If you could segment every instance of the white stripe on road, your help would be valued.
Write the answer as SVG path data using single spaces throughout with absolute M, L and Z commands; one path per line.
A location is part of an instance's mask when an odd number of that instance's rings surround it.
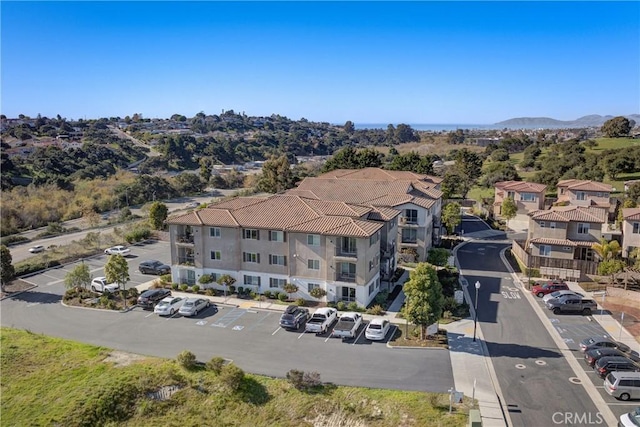
M 279 328 L 275 330 L 272 334 L 272 336 L 276 334 L 276 333 L 282 329 L 281 327 L 277 327 Z
M 362 331 L 358 335 L 355 340 L 352 344 L 353 345 L 355 345 L 358 341 L 359 339 L 365 331 L 366 329 L 366 325 L 363 324 L 362 327 Z

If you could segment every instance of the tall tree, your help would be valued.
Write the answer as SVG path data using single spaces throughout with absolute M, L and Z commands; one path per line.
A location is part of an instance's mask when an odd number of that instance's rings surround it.
M 482 173 L 482 168 L 483 162 L 479 155 L 465 148 L 463 148 L 456 153 L 455 158 L 455 168 L 460 179 L 460 191 L 463 198 L 466 198 L 467 194 L 475 183 Z
M 236 281 L 237 280 L 228 274 L 224 274 L 218 279 L 217 283 L 223 286 L 225 298 L 226 298 L 227 288 L 233 285 Z
M 442 222 L 445 226 L 449 234 L 452 234 L 455 229 L 461 222 L 461 206 L 455 202 L 451 202 L 444 206 L 441 213 L 441 218 Z
M 632 128 L 630 121 L 626 117 L 622 116 L 618 116 L 606 121 L 601 128 L 601 130 L 607 137 L 614 138 L 628 136 Z
M 168 207 L 164 203 L 155 201 L 157 202 L 153 202 L 149 210 L 149 223 L 152 228 L 156 230 L 160 230 L 163 229 L 165 220 L 167 219 L 168 213 Z
M 115 255 L 110 255 L 108 260 L 104 268 L 106 279 L 108 283 L 117 283 L 121 290 L 121 295 L 123 299 L 125 308 L 126 308 L 126 292 L 125 285 L 130 279 L 128 263 L 122 255 L 117 254 Z
M 6 284 L 13 279 L 15 272 L 14 267 L 12 264 L 12 256 L 9 249 L 4 245 L 0 245 L 0 275 L 2 290 Z
M 66 275 L 64 279 L 65 287 L 68 289 L 77 289 L 81 288 L 85 289 L 91 284 L 92 276 L 90 272 L 89 265 L 82 262 L 81 264 L 77 265 L 68 273 Z
M 444 303 L 444 297 L 441 284 L 440 284 L 435 267 L 427 263 L 419 263 L 414 271 L 410 272 L 410 279 L 404 284 L 403 289 L 406 297 L 405 302 L 404 313 L 408 321 L 409 321 L 421 327 L 421 339 L 425 339 L 427 327 L 437 322 L 442 315 Z
M 275 193 L 281 192 L 291 188 L 294 186 L 294 177 L 288 160 L 286 154 L 279 157 L 272 157 L 263 164 L 262 171 L 262 175 L 258 182 L 257 188 L 261 191 Z
M 516 216 L 518 208 L 513 198 L 511 197 L 507 197 L 502 201 L 501 210 L 501 216 L 507 220 L 507 226 L 510 219 L 512 219 Z
M 621 248 L 619 244 L 616 240 L 612 240 L 608 243 L 605 238 L 601 238 L 600 242 L 592 244 L 592 249 L 598 254 L 601 260 L 598 266 L 598 273 L 602 275 L 610 275 L 610 280 L 612 284 L 616 273 L 623 271 L 624 267 L 624 263 L 618 258 L 621 251 Z

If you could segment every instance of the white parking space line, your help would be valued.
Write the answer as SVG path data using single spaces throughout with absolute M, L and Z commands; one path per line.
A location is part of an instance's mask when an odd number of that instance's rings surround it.
M 255 324 L 248 328 L 246 329 L 249 331 L 253 330 L 256 327 L 260 324 L 272 314 L 270 313 L 266 313 L 263 317 L 258 320 Z M 252 311 L 247 311 L 250 313 L 252 313 Z M 256 311 L 255 313 L 257 314 L 258 312 Z
M 154 315 L 155 313 L 152 312 L 150 313 L 149 314 L 144 317 L 147 318 Z
M 354 341 L 351 345 L 355 345 L 358 341 L 364 332 L 365 332 L 367 324 L 363 324 L 362 327 L 362 331 L 357 336 Z
M 177 311 L 172 315 L 166 317 L 168 318 L 164 319 L 167 321 L 173 318 L 176 318 L 179 314 L 179 312 Z
M 298 339 L 302 338 L 305 334 L 306 336 L 306 331 L 304 331 L 296 338 Z
M 282 329 L 283 328 L 279 327 L 272 333 L 272 337 L 274 335 Z
M 333 328 L 331 328 L 331 330 L 328 336 L 325 340 L 325 343 L 329 341 L 332 337 L 333 332 Z

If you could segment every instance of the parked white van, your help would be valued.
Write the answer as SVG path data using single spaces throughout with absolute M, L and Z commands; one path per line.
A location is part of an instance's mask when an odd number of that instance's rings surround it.
M 625 401 L 632 399 L 640 399 L 640 372 L 634 372 L 612 371 L 606 377 L 604 383 L 604 388 L 607 392 L 607 393 L 616 398 Z

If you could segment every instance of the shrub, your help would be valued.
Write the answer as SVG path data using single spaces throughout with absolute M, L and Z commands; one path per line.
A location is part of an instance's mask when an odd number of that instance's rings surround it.
M 452 316 L 452 312 L 447 310 L 443 312 L 442 318 L 445 319 L 450 319 Z
M 250 290 L 249 295 L 250 298 L 255 300 L 258 299 L 258 295 L 255 291 L 251 291 Z
M 147 240 L 151 235 L 151 229 L 147 226 L 137 226 L 135 229 L 128 233 L 124 237 L 128 243 L 132 243 Z
M 210 288 L 209 288 L 205 290 L 205 294 L 208 296 L 214 296 L 216 295 L 216 291 L 214 289 Z
M 189 285 L 185 283 L 180 285 L 179 286 L 180 290 L 184 292 L 187 292 L 189 288 Z
M 240 286 L 237 288 L 238 294 L 239 295 L 243 295 L 244 293 L 244 287 Z
M 162 288 L 164 287 L 161 281 L 159 280 L 154 280 L 150 286 L 148 287 L 151 289 L 157 289 Z
M 127 296 L 130 298 L 136 298 L 139 296 L 139 292 L 137 288 L 133 287 L 131 287 L 131 288 L 127 290 Z
M 427 262 L 437 266 L 443 266 L 447 265 L 450 253 L 447 249 L 439 248 L 433 248 L 429 250 L 427 258 Z
M 221 369 L 219 375 L 222 382 L 227 388 L 233 392 L 239 390 L 243 383 L 245 374 L 243 370 L 232 363 L 224 365 Z
M 183 350 L 177 357 L 177 362 L 184 368 L 188 370 L 192 369 L 196 366 L 197 362 L 195 354 L 187 350 Z
M 171 283 L 172 279 L 171 274 L 160 275 L 159 280 L 164 284 L 166 284 Z
M 332 301 L 331 301 L 327 303 L 327 307 L 333 308 L 337 308 L 337 306 L 336 302 Z
M 325 290 L 319 287 L 315 287 L 308 293 L 314 298 L 319 299 L 324 297 L 327 293 Z
M 346 305 L 345 302 L 341 301 L 339 301 L 336 306 L 337 310 L 340 311 L 344 311 L 346 309 Z
M 267 298 L 272 298 L 272 292 L 268 289 L 264 291 L 263 295 Z
M 285 302 L 288 298 L 287 294 L 283 293 L 279 293 L 278 296 L 278 300 L 283 301 L 281 302 Z
M 198 293 L 200 289 L 199 285 L 194 285 L 192 286 L 192 290 L 194 293 Z
M 208 274 L 203 274 L 198 280 L 200 284 L 208 284 L 213 282 L 214 281 L 212 275 Z
M 455 311 L 458 305 L 454 297 L 449 296 L 444 298 L 443 306 L 443 310 L 451 312 Z
M 179 286 L 179 284 L 177 283 L 172 283 L 171 285 L 171 289 L 174 290 L 178 290 Z
M 369 314 L 374 315 L 383 315 L 385 311 L 381 305 L 376 304 L 367 311 Z
M 206 363 L 206 368 L 216 374 L 220 374 L 221 370 L 225 364 L 225 360 L 221 357 L 217 356 L 215 357 L 214 357 Z
M 293 369 L 286 373 L 287 380 L 298 390 L 303 391 L 322 385 L 320 378 L 320 374 L 317 372 L 306 372 L 298 370 Z
M 229 287 L 229 291 L 232 295 L 233 294 L 236 292 L 236 287 L 232 285 L 230 285 Z
M 376 303 L 381 305 L 387 302 L 389 295 L 389 294 L 388 290 L 384 289 L 386 290 L 381 291 L 376 295 L 375 300 Z
M 359 311 L 360 307 L 359 306 L 356 302 L 350 302 L 347 307 L 349 311 Z
M 9 235 L 11 236 L 2 237 L 4 238 L 0 239 L 0 243 L 1 245 L 10 246 L 11 244 L 29 241 L 29 239 L 21 235 Z
M 306 304 L 306 300 L 303 298 L 299 298 L 295 301 L 295 305 L 302 307 L 304 307 Z

